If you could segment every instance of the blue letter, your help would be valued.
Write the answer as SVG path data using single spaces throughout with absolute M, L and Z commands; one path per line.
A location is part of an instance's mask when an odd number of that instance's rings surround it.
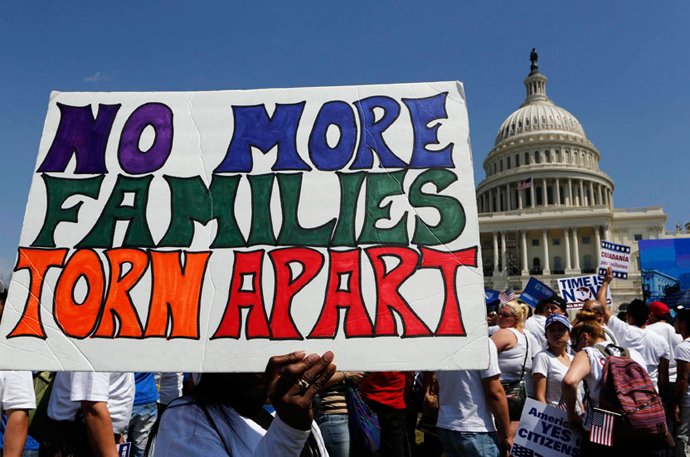
M 437 131 L 439 127 L 438 123 L 431 128 L 427 127 L 432 121 L 439 119 L 447 119 L 447 114 L 445 108 L 445 100 L 448 93 L 442 93 L 435 96 L 423 99 L 402 99 L 410 112 L 414 131 L 414 147 L 412 157 L 410 163 L 411 168 L 454 167 L 452 160 L 452 152 L 454 144 L 451 143 L 443 149 L 436 151 L 425 149 L 428 144 L 438 144 Z
M 252 106 L 233 106 L 234 124 L 234 133 L 226 156 L 223 161 L 214 171 L 215 173 L 232 172 L 250 172 L 253 164 L 251 153 L 251 146 L 255 147 L 266 153 L 277 144 L 278 148 L 278 156 L 272 170 L 308 170 L 312 169 L 299 157 L 296 148 L 296 132 L 305 102 L 294 104 L 277 104 L 273 116 L 269 118 L 264 105 Z
M 357 130 L 354 115 L 349 104 L 342 101 L 331 101 L 323 105 L 317 116 L 309 138 L 309 154 L 316 168 L 329 171 L 338 170 L 345 166 L 352 156 L 356 142 Z M 326 136 L 330 125 L 338 126 L 339 136 L 337 144 L 332 149 L 328 144 Z
M 393 98 L 382 96 L 375 96 L 358 101 L 354 103 L 358 110 L 361 126 L 360 141 L 355 161 L 350 169 L 370 169 L 373 165 L 373 151 L 378 155 L 381 168 L 404 168 L 406 164 L 393 154 L 383 139 L 382 134 L 398 117 L 400 112 L 400 106 Z M 381 108 L 384 112 L 382 117 L 376 122 L 374 112 L 374 108 Z

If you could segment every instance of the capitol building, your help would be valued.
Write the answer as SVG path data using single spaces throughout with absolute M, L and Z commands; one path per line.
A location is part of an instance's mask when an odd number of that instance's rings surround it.
M 523 289 L 531 276 L 535 276 L 558 292 L 557 278 L 597 273 L 601 239 L 631 246 L 631 261 L 628 280 L 613 280 L 612 289 L 615 304 L 643 297 L 638 240 L 688 236 L 687 232 L 665 232 L 666 216 L 662 207 L 614 208 L 614 183 L 610 176 L 600 169 L 601 153 L 587 137 L 584 128 L 572 114 L 549 99 L 546 89 L 547 78 L 539 71 L 536 54 L 533 50 L 531 71 L 524 81 L 526 97 L 522 105 L 503 122 L 498 131 L 494 146 L 482 164 L 487 177 L 476 188 L 485 288 L 500 290 L 512 286 L 517 293 Z

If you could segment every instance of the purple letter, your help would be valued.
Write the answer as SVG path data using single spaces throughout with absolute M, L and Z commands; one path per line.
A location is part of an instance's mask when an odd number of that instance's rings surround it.
M 155 171 L 163 166 L 170 154 L 172 147 L 173 128 L 172 121 L 173 114 L 169 107 L 160 103 L 147 103 L 136 109 L 129 117 L 123 129 L 118 154 L 119 162 L 123 170 L 131 174 L 143 174 Z M 155 129 L 155 139 L 153 145 L 146 151 L 140 151 L 139 146 L 140 136 L 145 128 L 150 125 Z

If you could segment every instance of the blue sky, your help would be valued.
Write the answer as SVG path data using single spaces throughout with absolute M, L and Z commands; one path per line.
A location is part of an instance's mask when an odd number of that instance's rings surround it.
M 553 101 L 576 116 L 602 155 L 601 168 L 615 179 L 615 207 L 663 206 L 669 216 L 667 229 L 690 220 L 686 175 L 690 165 L 686 135 L 690 121 L 689 3 L 685 2 L 621 2 L 545 2 L 369 1 L 329 2 L 309 1 L 208 2 L 164 1 L 146 2 L 8 2 L 0 12 L 0 277 L 6 277 L 13 265 L 50 91 L 145 91 L 237 89 L 462 80 L 468 99 L 476 182 L 485 178 L 481 165 L 492 145 L 500 123 L 524 101 L 523 80 L 529 72 L 529 51 L 536 46 L 541 70 L 549 79 L 546 91 Z

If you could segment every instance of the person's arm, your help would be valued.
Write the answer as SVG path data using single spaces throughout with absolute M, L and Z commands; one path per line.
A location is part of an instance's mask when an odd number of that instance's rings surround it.
M 503 387 L 500 382 L 500 374 L 482 379 L 483 388 L 487 403 L 494 419 L 501 448 L 501 455 L 507 457 L 512 446 L 512 440 L 510 437 L 510 424 L 508 406 L 506 395 Z
M 330 387 L 345 381 L 351 381 L 357 384 L 365 378 L 365 372 L 336 372 L 326 384 L 325 387 Z
M 543 403 L 546 403 L 546 397 L 545 399 L 546 392 L 547 378 L 543 374 L 539 373 L 534 373 L 533 377 L 534 399 Z
M 680 422 L 680 411 L 682 403 L 687 391 L 688 385 L 688 377 L 690 370 L 690 362 L 676 359 L 677 369 L 677 377 L 675 385 L 674 397 L 673 418 L 674 422 Z
M 98 401 L 81 401 L 81 408 L 84 414 L 87 431 L 92 451 L 95 456 L 100 457 L 118 457 L 117 451 L 112 423 L 106 402 Z
M 29 418 L 27 410 L 22 409 L 6 410 L 7 420 L 3 442 L 4 450 L 2 456 L 7 457 L 21 457 L 25 444 L 28 432 Z
M 491 337 L 496 346 L 497 350 L 499 354 L 504 351 L 513 348 L 517 343 L 517 338 L 514 333 L 507 329 L 500 329 L 494 333 Z
M 612 270 L 611 265 L 607 269 L 603 282 L 598 292 L 597 297 L 597 301 L 603 306 L 604 310 L 604 323 L 607 324 L 609 320 L 613 315 L 612 311 L 609 308 L 607 302 L 607 294 L 609 286 L 613 279 Z
M 667 390 L 669 383 L 669 359 L 661 357 L 658 369 L 659 373 L 658 383 L 659 395 L 664 396 Z
M 568 415 L 568 419 L 571 429 L 582 429 L 581 419 L 576 410 L 577 394 L 577 390 L 580 383 L 590 372 L 590 362 L 586 351 L 580 351 L 575 356 L 568 371 L 564 377 L 562 383 L 562 392 L 563 398 L 566 404 Z

